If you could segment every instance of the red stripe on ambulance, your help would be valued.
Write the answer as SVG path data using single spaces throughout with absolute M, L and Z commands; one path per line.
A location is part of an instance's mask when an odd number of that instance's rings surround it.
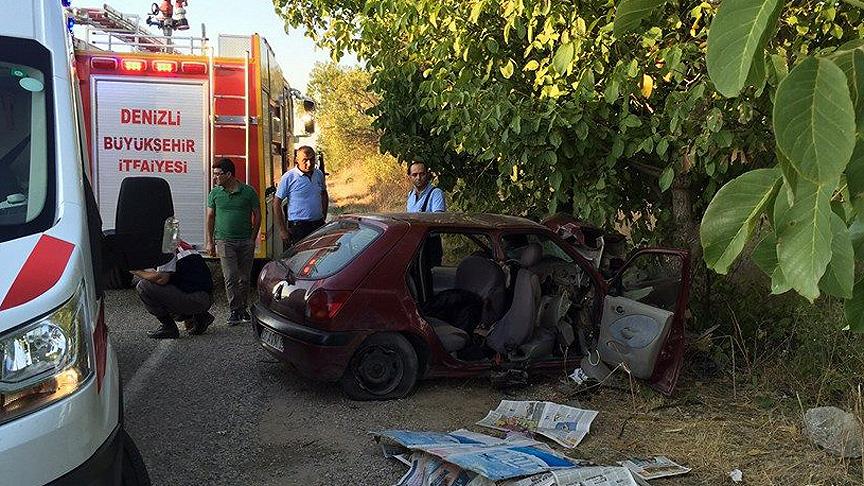
M 34 299 L 53 287 L 60 279 L 68 263 L 75 245 L 71 243 L 46 235 L 42 235 L 31 252 L 12 284 L 0 307 L 0 310 L 6 310 L 21 305 Z

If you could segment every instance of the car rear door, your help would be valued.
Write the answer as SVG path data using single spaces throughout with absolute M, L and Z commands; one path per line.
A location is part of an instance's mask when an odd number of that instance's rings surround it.
M 635 377 L 648 380 L 654 389 L 667 395 L 672 392 L 677 381 L 683 361 L 685 342 L 684 335 L 690 283 L 689 272 L 689 253 L 684 250 L 649 248 L 635 251 L 616 275 L 608 281 L 608 290 L 604 300 L 598 344 L 598 350 L 603 360 L 611 366 L 621 365 L 626 367 Z

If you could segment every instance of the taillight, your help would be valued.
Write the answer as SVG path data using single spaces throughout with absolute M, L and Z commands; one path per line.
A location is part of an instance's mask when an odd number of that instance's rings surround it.
M 335 291 L 319 289 L 313 292 L 308 298 L 306 302 L 306 317 L 310 320 L 316 322 L 325 322 L 334 318 L 341 309 L 351 294 L 351 291 Z
M 118 61 L 114 58 L 100 57 L 93 57 L 90 61 L 91 68 L 99 70 L 109 70 L 113 71 L 117 69 L 118 65 Z
M 207 74 L 207 65 L 203 63 L 197 62 L 185 62 L 185 61 L 181 63 L 181 71 L 186 74 Z

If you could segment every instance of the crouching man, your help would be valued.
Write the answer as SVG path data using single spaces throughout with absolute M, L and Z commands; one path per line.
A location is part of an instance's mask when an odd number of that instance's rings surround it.
M 209 310 L 213 302 L 212 294 L 213 290 L 212 276 L 203 258 L 189 245 L 181 241 L 172 260 L 156 269 L 138 270 L 130 272 L 139 278 L 136 288 L 138 294 L 147 311 L 155 317 L 161 324 L 160 328 L 147 334 L 152 339 L 173 339 L 179 337 L 179 331 L 174 319 L 185 321 L 187 330 L 194 335 L 203 334 L 214 319 Z

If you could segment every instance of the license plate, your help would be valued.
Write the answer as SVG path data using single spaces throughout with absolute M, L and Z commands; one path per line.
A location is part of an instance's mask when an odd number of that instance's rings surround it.
M 276 333 L 266 328 L 263 328 L 260 337 L 262 342 L 271 347 L 280 351 L 284 351 L 283 337 Z

